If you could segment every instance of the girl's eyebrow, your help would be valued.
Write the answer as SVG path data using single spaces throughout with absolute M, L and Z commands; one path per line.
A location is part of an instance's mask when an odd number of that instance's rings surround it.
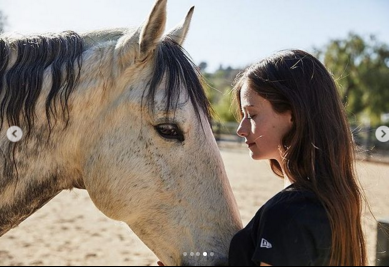
M 242 107 L 242 113 L 244 114 L 246 110 L 247 113 L 249 108 L 250 109 L 256 106 L 253 105 L 244 105 L 246 106 Z

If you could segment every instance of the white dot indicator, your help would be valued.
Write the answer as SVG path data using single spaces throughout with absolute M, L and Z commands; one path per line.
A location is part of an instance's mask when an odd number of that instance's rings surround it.
M 190 254 L 191 258 L 192 257 L 195 255 L 192 251 Z
M 196 255 L 198 257 L 201 255 L 200 252 L 197 252 Z
M 186 253 L 185 251 L 183 254 L 184 257 L 187 257 L 188 255 L 187 251 Z
M 210 256 L 213 257 L 214 255 L 213 251 L 212 253 L 211 251 Z
M 204 252 L 203 255 L 205 257 L 208 255 L 207 252 Z

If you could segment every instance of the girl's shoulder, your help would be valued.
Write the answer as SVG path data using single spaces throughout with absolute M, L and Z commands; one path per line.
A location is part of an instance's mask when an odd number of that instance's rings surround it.
M 292 185 L 287 188 L 283 190 L 268 201 L 259 211 L 261 217 L 265 216 L 268 217 L 276 217 L 275 219 L 283 221 L 288 221 L 292 219 L 298 220 L 300 221 L 305 219 L 310 221 L 316 218 L 320 220 L 327 220 L 327 215 L 326 210 L 315 193 L 309 190 L 299 188 L 294 185 Z

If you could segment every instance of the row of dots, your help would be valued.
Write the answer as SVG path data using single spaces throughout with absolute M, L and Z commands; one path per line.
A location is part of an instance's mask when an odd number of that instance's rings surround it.
M 196 256 L 198 257 L 202 254 L 199 252 L 195 253 L 193 252 L 189 252 L 191 253 L 184 252 L 183 255 L 185 257 L 189 256 L 193 257 Z M 207 252 L 203 252 L 203 256 L 206 257 L 208 256 L 208 253 Z M 209 256 L 213 257 L 215 255 L 212 251 L 210 254 L 209 252 Z

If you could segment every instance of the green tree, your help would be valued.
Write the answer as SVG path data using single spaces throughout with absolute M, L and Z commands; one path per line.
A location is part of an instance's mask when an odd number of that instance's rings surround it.
M 389 112 L 389 45 L 379 42 L 373 35 L 366 39 L 356 34 L 350 33 L 346 39 L 336 40 L 331 41 L 321 50 L 316 50 L 316 54 L 333 74 L 339 86 L 340 92 L 350 118 L 355 118 L 360 121 L 364 117 L 368 117 L 374 127 L 381 123 L 381 115 Z
M 202 72 L 206 72 L 207 66 L 208 68 L 208 64 L 205 62 L 201 62 L 198 67 L 199 67 L 200 71 Z
M 236 122 L 236 119 L 234 113 L 234 107 L 232 102 L 233 100 L 233 94 L 230 92 L 225 92 L 222 97 L 219 101 L 214 107 L 215 112 L 217 116 L 216 120 L 217 119 L 223 122 Z
M 234 117 L 232 103 L 232 96 L 231 94 L 232 84 L 236 76 L 241 70 L 234 69 L 230 67 L 224 68 L 221 65 L 218 70 L 213 73 L 206 73 L 204 70 L 207 65 L 205 62 L 201 62 L 202 68 L 201 68 L 204 79 L 204 85 L 207 96 L 210 101 L 215 112 L 215 120 L 223 122 L 234 122 L 236 121 Z

